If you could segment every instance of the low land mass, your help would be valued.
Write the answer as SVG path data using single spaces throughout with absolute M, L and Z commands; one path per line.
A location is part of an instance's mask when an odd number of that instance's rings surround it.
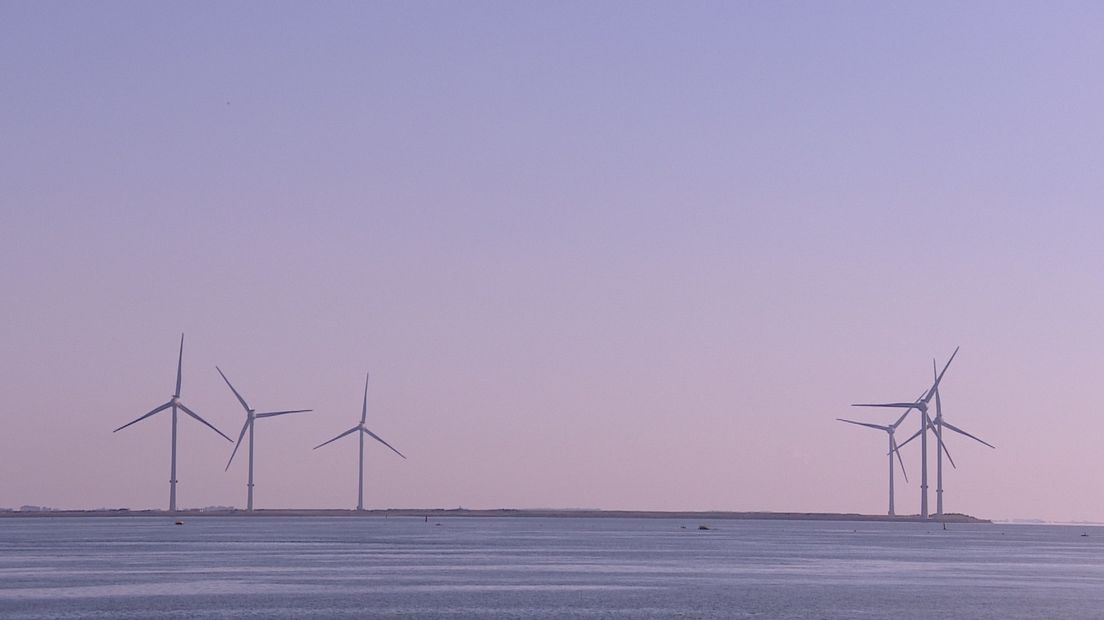
M 0 518 L 71 517 L 317 517 L 410 517 L 439 519 L 443 518 L 486 517 L 587 518 L 639 518 L 708 520 L 791 520 L 971 523 L 991 523 L 991 521 L 963 514 L 950 513 L 925 519 L 917 515 L 875 515 L 851 513 L 778 512 L 680 511 L 583 510 L 555 509 L 434 509 L 380 509 L 360 511 L 345 509 L 259 509 L 252 512 L 236 509 L 197 509 L 176 511 L 115 509 L 101 510 L 70 510 L 14 511 L 0 512 Z

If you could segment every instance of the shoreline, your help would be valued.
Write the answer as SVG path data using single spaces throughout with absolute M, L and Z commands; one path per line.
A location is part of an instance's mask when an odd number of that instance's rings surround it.
M 965 523 L 992 524 L 991 520 L 951 512 L 940 517 L 922 518 L 918 515 L 874 515 L 854 513 L 776 512 L 686 511 L 582 510 L 554 509 L 434 509 L 378 509 L 359 511 L 351 509 L 258 509 L 252 512 L 244 510 L 215 510 L 189 509 L 176 511 L 115 509 L 111 510 L 57 510 L 29 512 L 18 511 L 0 512 L 0 518 L 33 518 L 56 517 L 70 518 L 93 517 L 337 517 L 386 517 L 433 518 L 456 517 L 593 518 L 639 518 L 664 519 L 823 521 Z

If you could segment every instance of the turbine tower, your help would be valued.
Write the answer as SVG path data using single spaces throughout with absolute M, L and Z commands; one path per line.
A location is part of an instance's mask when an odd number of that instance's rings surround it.
M 837 420 L 851 424 L 877 429 L 886 432 L 888 436 L 889 484 L 889 497 L 888 516 L 895 516 L 894 497 L 894 456 L 895 454 L 901 466 L 901 470 L 906 482 L 908 481 L 907 474 L 896 442 L 894 436 L 894 432 L 899 425 L 904 421 L 909 412 L 907 411 L 900 416 L 896 422 L 891 425 L 886 426 L 873 424 L 838 418 Z
M 254 425 L 255 419 L 273 417 L 287 414 L 309 412 L 313 410 L 289 410 L 259 413 L 255 412 L 241 395 L 232 385 L 220 368 L 216 366 L 217 370 L 245 410 L 246 419 L 233 450 L 230 458 L 226 466 L 227 471 L 248 429 L 249 435 L 249 455 L 247 493 L 247 510 L 253 512 L 254 466 Z
M 229 441 L 234 441 L 227 436 L 190 409 L 180 400 L 182 377 L 182 353 L 184 336 L 182 333 L 178 358 L 178 366 L 176 378 L 176 389 L 169 401 L 159 406 L 142 416 L 114 430 L 116 432 L 152 416 L 171 407 L 172 415 L 171 471 L 170 478 L 170 488 L 169 511 L 176 512 L 176 495 L 177 427 L 178 409 L 205 425 Z
M 947 369 L 960 349 L 957 347 L 941 372 L 936 376 L 934 384 L 925 393 L 922 397 L 913 402 L 882 403 L 874 404 L 864 403 L 851 406 L 864 407 L 900 408 L 906 409 L 906 415 L 910 409 L 918 409 L 921 413 L 921 426 L 917 434 L 921 437 L 922 466 L 921 477 L 921 502 L 920 513 L 922 518 L 928 518 L 927 449 L 927 430 L 930 419 L 927 414 L 928 406 L 938 389 L 939 384 Z
M 317 449 L 350 434 L 359 432 L 359 466 L 357 511 L 363 511 L 364 474 L 364 439 L 365 435 L 372 437 L 393 451 L 401 457 L 407 459 L 404 455 L 384 440 L 365 427 L 367 404 L 368 375 L 366 372 L 366 379 L 361 421 L 358 425 L 315 447 Z
M 928 418 L 926 422 L 928 427 L 932 429 L 938 439 L 937 452 L 937 515 L 941 517 L 943 513 L 942 458 L 945 453 L 953 469 L 957 468 L 942 438 L 942 429 L 945 427 L 991 448 L 996 449 L 993 445 L 947 422 L 943 418 L 941 410 L 941 398 L 937 389 L 935 394 L 936 410 L 936 415 L 934 419 Z M 899 448 L 903 447 L 917 437 L 920 433 L 919 431 L 900 444 Z M 933 375 L 935 372 L 935 363 L 933 359 Z

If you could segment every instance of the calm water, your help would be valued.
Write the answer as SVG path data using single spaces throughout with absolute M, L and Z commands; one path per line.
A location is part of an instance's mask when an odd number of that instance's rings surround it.
M 938 525 L 756 521 L 716 521 L 710 531 L 699 531 L 697 521 L 632 519 L 448 518 L 429 521 L 409 518 L 191 518 L 180 528 L 165 518 L 0 519 L 0 618 L 326 618 L 343 617 L 546 618 L 1009 618 L 1104 618 L 1104 529 L 1056 526 L 954 525 L 944 532 Z

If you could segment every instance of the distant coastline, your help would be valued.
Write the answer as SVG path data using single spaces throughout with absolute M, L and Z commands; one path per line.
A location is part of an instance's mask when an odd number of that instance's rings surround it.
M 960 523 L 992 523 L 992 521 L 962 514 L 951 513 L 938 517 L 922 518 L 918 515 L 873 515 L 853 513 L 779 512 L 681 511 L 586 510 L 552 509 L 382 509 L 359 511 L 348 509 L 259 509 L 252 512 L 235 509 L 197 509 L 176 511 L 115 509 L 111 510 L 74 510 L 14 511 L 0 512 L 0 518 L 87 517 L 358 517 L 414 517 L 418 518 L 517 517 L 542 518 L 633 518 L 711 520 L 759 520 L 905 522 Z

